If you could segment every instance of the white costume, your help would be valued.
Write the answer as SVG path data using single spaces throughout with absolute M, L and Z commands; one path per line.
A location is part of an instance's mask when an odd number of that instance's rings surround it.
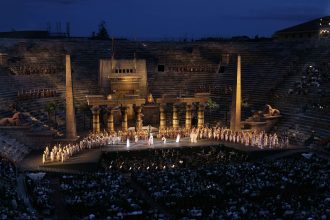
M 153 136 L 151 132 L 150 135 L 148 143 L 149 145 L 153 145 Z
M 178 134 L 176 139 L 176 143 L 179 143 L 180 141 L 180 134 Z

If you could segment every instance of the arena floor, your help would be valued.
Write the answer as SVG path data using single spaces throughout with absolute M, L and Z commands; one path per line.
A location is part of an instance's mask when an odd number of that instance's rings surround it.
M 190 143 L 189 138 L 182 138 L 179 143 L 176 143 L 174 139 L 167 140 L 166 144 L 159 140 L 155 140 L 153 145 L 149 146 L 146 141 L 140 141 L 137 143 L 131 142 L 129 147 L 126 146 L 126 142 L 121 144 L 109 145 L 105 147 L 86 150 L 80 153 L 73 156 L 68 160 L 64 162 L 57 162 L 49 163 L 42 164 L 42 150 L 31 152 L 19 165 L 22 170 L 33 170 L 63 172 L 63 171 L 70 172 L 79 172 L 79 170 L 92 170 L 96 168 L 99 161 L 103 152 L 113 152 L 136 151 L 155 149 L 165 149 L 186 148 L 195 147 L 212 146 L 216 146 L 225 145 L 226 147 L 245 152 L 250 154 L 258 152 L 258 154 L 265 154 L 278 153 L 291 150 L 296 150 L 303 151 L 307 149 L 305 148 L 295 146 L 291 146 L 285 149 L 261 149 L 256 147 L 226 142 L 211 141 L 207 140 L 202 140 L 197 143 Z

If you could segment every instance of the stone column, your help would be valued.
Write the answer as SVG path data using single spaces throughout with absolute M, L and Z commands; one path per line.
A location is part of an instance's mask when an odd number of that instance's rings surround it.
M 108 110 L 107 121 L 107 128 L 108 132 L 113 132 L 114 130 L 114 119 L 113 110 L 110 108 L 106 109 Z
M 137 106 L 135 107 L 136 123 L 136 130 L 141 130 L 143 125 L 142 124 L 142 108 L 141 106 Z
M 236 80 L 234 86 L 232 102 L 231 107 L 231 108 L 230 129 L 233 131 L 240 131 L 241 129 L 241 59 L 240 55 L 238 55 L 237 62 L 237 69 Z
M 185 127 L 186 129 L 190 129 L 191 128 L 192 110 L 192 105 L 189 103 L 186 104 L 186 108 L 185 123 Z
M 128 107 L 125 106 L 121 107 L 122 121 L 122 131 L 127 131 L 128 127 L 128 123 L 127 112 L 127 108 Z
M 70 55 L 66 55 L 66 139 L 75 139 L 77 138 L 76 125 L 75 112 L 73 98 L 73 90 L 72 81 L 71 66 L 71 62 Z
M 178 108 L 174 103 L 173 106 L 173 113 L 172 118 L 173 116 L 172 120 L 173 128 L 177 128 L 179 127 L 178 112 Z
M 165 109 L 166 105 L 162 104 L 160 104 L 160 128 L 159 126 L 160 130 L 167 128 L 166 127 L 166 114 Z
M 199 103 L 198 110 L 198 128 L 202 128 L 204 125 L 204 113 L 205 107 L 204 103 Z
M 91 110 L 92 111 L 93 127 L 93 133 L 99 133 L 100 131 L 100 115 L 99 117 L 100 112 L 100 108 L 98 106 L 94 106 Z

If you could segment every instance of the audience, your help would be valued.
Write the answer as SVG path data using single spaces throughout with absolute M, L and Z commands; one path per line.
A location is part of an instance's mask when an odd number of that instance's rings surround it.
M 328 219 L 330 215 L 330 162 L 311 153 L 297 154 L 291 157 L 273 160 L 254 160 L 246 154 L 220 147 L 205 147 L 170 149 L 155 149 L 146 151 L 116 152 L 106 154 L 101 158 L 99 172 L 91 174 L 77 175 L 60 175 L 60 190 L 65 197 L 64 204 L 73 218 L 103 218 L 119 219 L 129 217 L 148 219 L 152 218 L 161 219 L 166 217 L 156 208 L 150 207 L 146 202 L 145 192 L 153 200 L 152 204 L 157 203 L 172 216 L 176 218 L 193 219 L 208 219 L 212 218 L 229 219 L 262 219 L 266 218 L 275 219 L 283 218 L 290 219 Z M 46 198 L 44 204 L 48 204 L 47 200 L 53 191 L 48 189 L 48 182 L 44 181 L 39 193 L 34 194 L 34 202 Z
M 7 158 L 10 158 L 12 161 L 17 162 L 21 161 L 30 151 L 31 149 L 27 146 L 8 136 L 4 134 L 0 134 L 0 155 L 1 155 Z
M 44 88 L 42 89 L 24 90 L 18 91 L 17 94 L 17 99 L 20 100 L 36 99 L 41 98 L 45 98 L 54 97 L 58 95 L 58 94 L 55 89 Z
M 23 75 L 42 74 L 53 74 L 61 70 L 62 69 L 54 65 L 48 64 L 49 65 L 33 64 L 29 64 L 25 63 L 27 64 L 11 65 L 9 67 L 10 71 L 14 74 L 17 75 Z
M 212 218 L 227 219 L 260 219 L 264 218 L 273 219 L 285 218 L 290 219 L 328 219 L 330 215 L 330 162 L 314 157 L 308 159 L 301 157 L 294 157 L 273 161 L 230 163 L 224 163 L 220 160 L 218 164 L 213 166 L 194 168 L 184 168 L 164 169 L 160 171 L 145 171 L 134 173 L 134 179 L 158 202 L 174 212 L 178 218 L 200 218 L 207 219 Z
M 16 169 L 15 165 L 4 157 L 0 157 L 0 214 L 0 219 L 36 219 L 36 216 L 32 215 L 24 204 L 22 200 L 19 199 L 16 192 L 17 183 L 16 174 Z

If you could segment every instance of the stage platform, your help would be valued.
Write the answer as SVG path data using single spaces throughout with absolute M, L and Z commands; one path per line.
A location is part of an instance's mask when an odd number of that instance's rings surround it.
M 179 143 L 176 143 L 174 139 L 168 140 L 166 144 L 159 140 L 155 140 L 153 145 L 149 146 L 146 141 L 140 141 L 137 143 L 131 142 L 129 147 L 124 143 L 113 145 L 109 145 L 105 147 L 92 149 L 83 151 L 73 156 L 65 162 L 49 162 L 42 164 L 42 150 L 31 152 L 18 166 L 23 170 L 57 171 L 59 172 L 64 171 L 71 171 L 76 172 L 80 170 L 90 171 L 96 169 L 100 160 L 102 153 L 107 152 L 107 153 L 116 152 L 129 152 L 150 150 L 161 149 L 172 149 L 187 148 L 209 146 L 224 146 L 236 150 L 246 152 L 247 154 L 251 154 L 258 153 L 260 156 L 273 153 L 279 153 L 284 151 L 295 150 L 302 150 L 306 149 L 295 146 L 291 146 L 285 149 L 261 149 L 256 147 L 250 146 L 246 146 L 239 144 L 224 142 L 205 140 L 201 140 L 197 143 L 190 143 L 189 138 L 182 138 Z

